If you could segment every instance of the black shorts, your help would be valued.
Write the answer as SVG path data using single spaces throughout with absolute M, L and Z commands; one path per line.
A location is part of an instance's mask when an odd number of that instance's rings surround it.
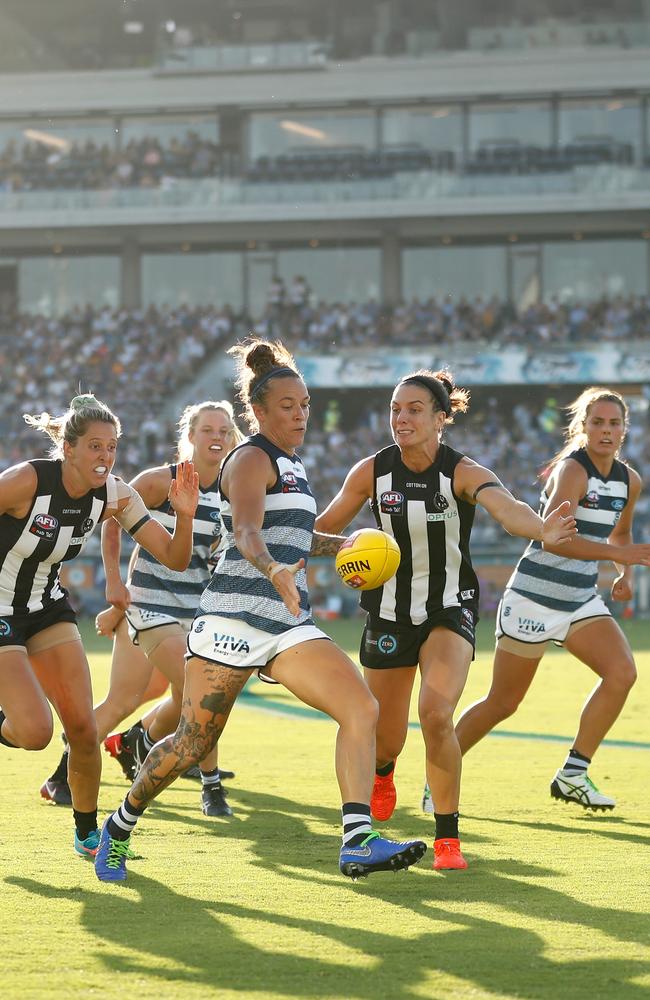
M 44 630 L 61 622 L 69 622 L 77 625 L 77 617 L 68 600 L 66 596 L 36 612 L 19 612 L 13 615 L 0 617 L 0 647 L 13 646 L 25 646 L 28 640 Z
M 461 636 L 469 642 L 472 647 L 474 660 L 475 640 L 475 627 L 478 620 L 478 614 L 474 608 L 465 606 L 442 609 L 430 616 L 428 620 L 420 625 L 406 626 L 398 626 L 392 622 L 369 616 L 361 639 L 360 654 L 360 661 L 363 666 L 372 669 L 387 669 L 406 666 L 416 666 L 419 662 L 420 649 L 434 628 L 442 627 Z

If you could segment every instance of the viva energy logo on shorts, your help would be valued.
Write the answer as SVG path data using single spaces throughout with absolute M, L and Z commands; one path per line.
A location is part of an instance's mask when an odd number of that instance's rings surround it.
M 545 633 L 545 625 L 543 622 L 529 618 L 523 617 L 518 617 L 518 622 L 517 631 L 521 634 L 538 634 Z
M 248 642 L 242 638 L 227 634 L 218 633 L 214 632 L 214 649 L 215 653 L 224 653 L 244 655 L 250 653 L 250 648 Z

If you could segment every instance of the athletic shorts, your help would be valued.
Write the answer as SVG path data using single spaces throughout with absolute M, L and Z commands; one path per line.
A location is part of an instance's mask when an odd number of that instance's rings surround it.
M 474 659 L 475 641 L 475 628 L 478 621 L 478 616 L 474 608 L 454 606 L 434 613 L 426 622 L 416 626 L 398 626 L 393 622 L 368 616 L 367 622 L 362 635 L 360 649 L 360 661 L 363 666 L 372 669 L 387 669 L 406 666 L 416 666 L 419 662 L 420 649 L 434 628 L 444 628 L 466 639 L 472 647 Z
M 496 629 L 497 647 L 527 658 L 537 658 L 543 654 L 551 640 L 559 646 L 574 632 L 596 619 L 611 618 L 611 614 L 600 595 L 596 595 L 576 610 L 570 612 L 548 608 L 511 590 L 506 590 L 497 610 Z
M 206 660 L 237 669 L 253 670 L 265 667 L 280 653 L 296 645 L 316 639 L 330 639 L 327 635 L 314 625 L 309 623 L 291 628 L 279 634 L 271 634 L 253 627 L 241 620 L 213 615 L 199 615 L 194 620 L 187 642 L 188 656 L 196 656 Z
M 160 643 L 170 636 L 179 636 L 185 639 L 191 627 L 192 620 L 188 618 L 178 618 L 159 612 L 134 606 L 130 606 L 125 614 L 128 625 L 128 634 L 134 645 L 139 645 L 148 657 Z
M 18 613 L 0 618 L 0 650 L 17 648 L 25 650 L 29 653 L 35 653 L 62 643 L 80 638 L 77 626 L 77 616 L 65 596 L 46 608 L 33 612 Z M 40 634 L 66 623 L 72 627 L 57 628 L 46 636 Z

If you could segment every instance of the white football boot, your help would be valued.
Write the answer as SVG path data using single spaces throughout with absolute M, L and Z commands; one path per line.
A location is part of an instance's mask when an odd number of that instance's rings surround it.
M 601 793 L 589 778 L 585 772 L 573 775 L 566 775 L 561 768 L 556 774 L 550 786 L 550 791 L 553 798 L 567 802 L 574 802 L 586 809 L 599 810 L 612 810 L 616 803 L 614 799 Z

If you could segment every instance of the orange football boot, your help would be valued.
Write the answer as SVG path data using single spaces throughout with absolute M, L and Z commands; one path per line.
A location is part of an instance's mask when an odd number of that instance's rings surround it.
M 434 849 L 435 859 L 433 863 L 433 869 L 438 871 L 447 870 L 462 870 L 468 867 L 467 862 L 463 856 L 460 849 L 460 842 L 458 838 L 442 838 L 434 841 Z

